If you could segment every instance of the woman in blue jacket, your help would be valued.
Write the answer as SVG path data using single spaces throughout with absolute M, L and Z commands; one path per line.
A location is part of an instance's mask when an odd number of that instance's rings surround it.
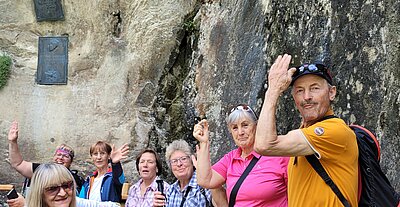
M 96 171 L 91 175 L 87 178 L 81 189 L 79 197 L 91 200 L 102 201 L 106 201 L 121 202 L 121 193 L 123 184 L 125 181 L 123 170 L 120 161 L 126 158 L 129 151 L 128 144 L 125 144 L 116 150 L 114 146 L 112 148 L 107 142 L 99 141 L 90 147 L 90 154 L 93 162 L 96 167 Z

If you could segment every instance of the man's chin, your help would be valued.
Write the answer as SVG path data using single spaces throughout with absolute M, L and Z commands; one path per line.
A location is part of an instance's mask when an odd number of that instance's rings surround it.
M 314 123 L 318 121 L 319 119 L 319 117 L 317 115 L 313 114 L 306 114 L 304 115 L 303 116 L 303 122 L 308 124 L 309 125 L 311 124 L 309 123 Z

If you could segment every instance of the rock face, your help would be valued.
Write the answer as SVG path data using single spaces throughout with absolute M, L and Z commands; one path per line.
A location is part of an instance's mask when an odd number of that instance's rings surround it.
M 7 86 L 0 91 L 0 116 L 1 140 L 7 140 L 8 127 L 14 119 L 20 122 L 19 146 L 26 160 L 38 162 L 49 162 L 55 147 L 61 143 L 67 143 L 76 150 L 76 158 L 72 167 L 86 173 L 94 169 L 89 156 L 89 146 L 99 140 L 105 140 L 118 146 L 126 142 L 131 145 L 130 157 L 123 162 L 127 181 L 136 181 L 135 156 L 144 147 L 153 147 L 164 156 L 166 146 L 174 139 L 184 139 L 194 146 L 196 142 L 191 135 L 194 116 L 205 115 L 210 122 L 212 142 L 212 162 L 217 161 L 221 156 L 235 147 L 225 124 L 225 118 L 230 108 L 239 103 L 247 103 L 258 111 L 264 99 L 267 72 L 278 54 L 289 53 L 294 56 L 293 65 L 316 60 L 324 61 L 332 70 L 339 93 L 334 106 L 336 114 L 348 122 L 363 125 L 377 133 L 382 149 L 381 166 L 397 190 L 400 191 L 400 129 L 399 125 L 400 105 L 400 39 L 400 1 L 394 1 L 274 1 L 239 1 L 225 0 L 217 1 L 171 0 L 135 1 L 118 0 L 97 2 L 72 0 L 63 2 L 65 21 L 36 22 L 33 1 L 10 1 L 0 0 L 0 54 L 9 55 L 13 60 L 12 72 Z M 68 85 L 39 85 L 35 82 L 37 63 L 37 44 L 39 36 L 69 36 Z M 299 125 L 300 119 L 288 92 L 281 99 L 277 115 L 279 133 L 285 133 Z M 2 155 L 0 178 L 3 183 L 19 183 L 23 180 L 8 164 L 8 142 L 0 142 L 0 151 Z M 164 162 L 167 173 L 162 176 L 169 181 L 174 180 Z

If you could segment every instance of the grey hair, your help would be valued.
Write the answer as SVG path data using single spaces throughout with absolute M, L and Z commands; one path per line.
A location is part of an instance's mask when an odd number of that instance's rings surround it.
M 240 120 L 242 119 L 246 119 L 251 121 L 253 124 L 257 124 L 257 118 L 255 114 L 253 114 L 254 111 L 238 110 L 234 110 L 234 111 L 230 113 L 226 119 L 226 122 L 229 127 L 232 123 L 235 123 Z M 252 110 L 251 108 L 250 110 Z
M 192 149 L 189 145 L 185 140 L 179 139 L 180 140 L 176 140 L 169 144 L 166 149 L 165 156 L 167 162 L 169 161 L 172 154 L 173 153 L 176 151 L 181 151 L 185 153 L 185 154 L 189 156 L 193 155 L 193 153 Z

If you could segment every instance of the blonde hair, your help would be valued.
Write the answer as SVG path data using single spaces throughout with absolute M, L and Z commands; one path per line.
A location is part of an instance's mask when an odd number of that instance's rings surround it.
M 64 166 L 59 164 L 51 163 L 47 163 L 45 164 L 41 164 L 35 171 L 32 177 L 30 188 L 27 199 L 26 206 L 33 207 L 44 207 L 48 205 L 44 201 L 45 188 L 56 185 L 66 182 L 73 181 L 74 183 L 74 187 L 72 190 L 72 200 L 69 207 L 76 207 L 76 184 L 72 175 L 68 169 Z

